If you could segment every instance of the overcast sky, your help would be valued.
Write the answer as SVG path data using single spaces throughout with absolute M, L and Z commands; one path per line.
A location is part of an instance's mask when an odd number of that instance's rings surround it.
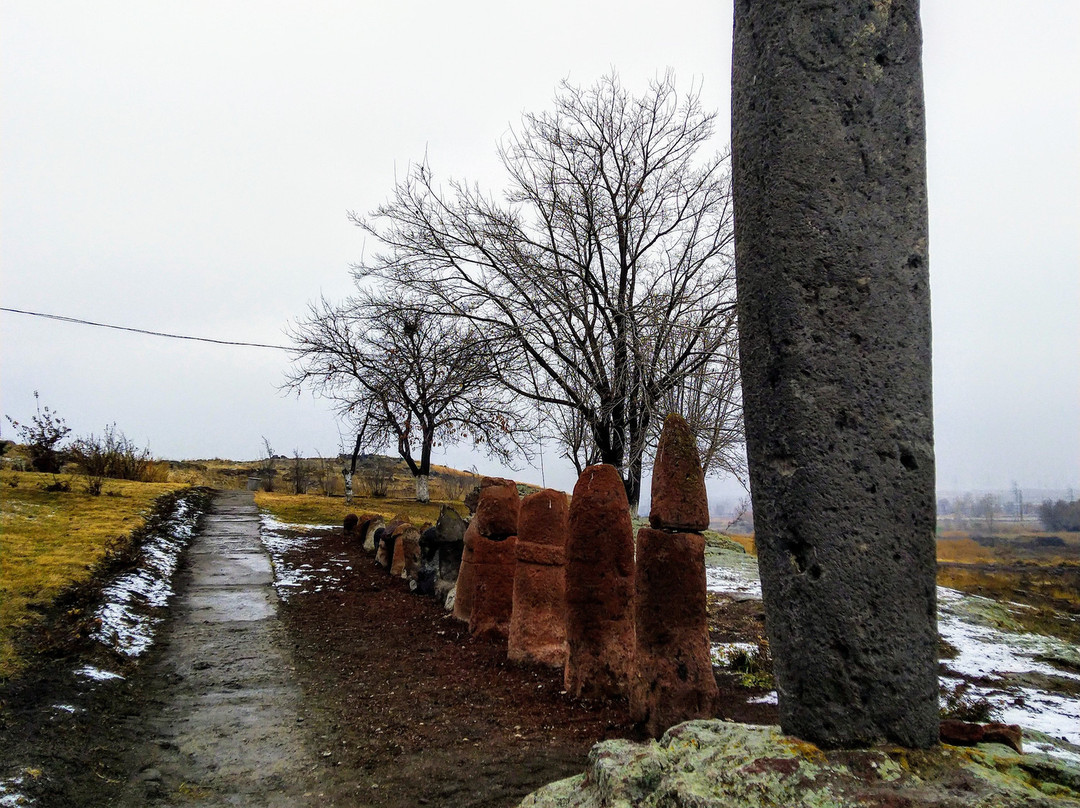
M 1 0 L 0 16 L 0 305 L 152 330 L 241 341 L 285 343 L 284 329 L 320 293 L 337 300 L 351 292 L 348 268 L 366 249 L 361 232 L 346 221 L 346 211 L 368 212 L 386 198 L 395 178 L 426 153 L 436 175 L 468 178 L 499 189 L 496 143 L 526 112 L 546 109 L 561 78 L 588 85 L 613 67 L 633 89 L 671 67 L 683 89 L 699 83 L 705 106 L 719 110 L 717 148 L 729 140 L 731 2 L 604 0 L 520 4 L 488 2 L 54 2 Z M 937 457 L 939 488 L 1080 488 L 1080 51 L 1080 4 L 1073 0 L 924 0 Z M 33 413 L 33 390 L 79 433 L 98 432 L 111 422 L 159 456 L 255 458 L 265 435 L 279 453 L 335 454 L 339 433 L 325 402 L 278 393 L 288 355 L 278 351 L 208 345 L 107 331 L 0 312 L 0 411 L 22 421 Z M 569 489 L 574 479 L 546 446 L 545 481 Z M 487 459 L 461 451 L 439 460 L 494 471 Z M 516 477 L 540 482 L 540 470 L 524 469 Z

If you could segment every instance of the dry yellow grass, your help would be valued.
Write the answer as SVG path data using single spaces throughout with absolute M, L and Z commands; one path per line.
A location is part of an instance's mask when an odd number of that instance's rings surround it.
M 464 516 L 468 509 L 459 501 L 435 501 L 420 504 L 413 499 L 388 497 L 384 498 L 355 497 L 352 503 L 347 505 L 344 498 L 306 494 L 300 495 L 261 491 L 255 493 L 256 504 L 282 522 L 298 524 L 341 525 L 347 514 L 377 514 L 388 520 L 401 515 L 418 526 L 427 523 L 433 523 L 437 520 L 442 504 L 448 504 Z
M 13 643 L 14 633 L 32 623 L 38 610 L 46 606 L 64 589 L 89 578 L 108 550 L 144 524 L 144 515 L 158 496 L 185 486 L 179 483 L 142 483 L 112 480 L 105 481 L 103 495 L 95 497 L 85 493 L 85 481 L 78 476 L 41 474 L 29 472 L 2 472 L 0 476 L 0 678 L 6 678 L 18 671 L 24 662 L 17 657 Z M 69 483 L 71 490 L 50 492 L 43 489 L 56 480 Z

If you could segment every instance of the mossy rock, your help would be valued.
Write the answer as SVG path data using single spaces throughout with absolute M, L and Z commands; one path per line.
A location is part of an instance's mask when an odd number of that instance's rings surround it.
M 752 726 L 712 720 L 687 722 L 672 728 L 658 741 L 641 744 L 623 740 L 605 741 L 592 748 L 586 773 L 554 783 L 526 797 L 520 808 L 660 808 L 664 806 L 692 806 L 699 808 L 751 808 L 778 806 L 813 808 L 856 806 L 954 806 L 1080 808 L 1080 767 L 1039 753 L 1021 756 L 1003 746 L 988 744 L 969 749 L 941 746 L 928 750 L 910 750 L 893 747 L 830 751 L 782 734 L 778 727 Z

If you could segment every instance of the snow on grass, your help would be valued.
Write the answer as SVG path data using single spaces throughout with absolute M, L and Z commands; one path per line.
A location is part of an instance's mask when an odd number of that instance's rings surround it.
M 759 697 L 746 700 L 748 704 L 763 704 L 778 705 L 778 695 L 776 690 L 767 693 Z
M 753 654 L 757 652 L 758 648 L 757 644 L 748 642 L 734 642 L 732 643 L 712 643 L 710 647 L 710 652 L 711 660 L 713 665 L 726 667 L 738 653 Z
M 756 558 L 747 554 L 731 552 L 711 553 L 707 558 L 711 561 L 719 560 L 720 564 L 714 564 L 706 567 L 707 590 L 740 598 L 761 599 L 762 595 Z
M 152 645 L 155 627 L 162 621 L 154 612 L 165 607 L 173 593 L 171 582 L 182 552 L 194 533 L 200 512 L 186 500 L 180 498 L 173 512 L 141 548 L 138 566 L 132 571 L 121 575 L 103 590 L 104 603 L 95 614 L 99 626 L 90 636 L 128 657 L 139 657 Z
M 946 671 L 941 678 L 941 685 L 950 690 L 970 679 L 965 695 L 986 700 L 997 710 L 1001 720 L 1048 735 L 1039 745 L 1038 751 L 1071 760 L 1077 754 L 1070 749 L 1080 745 L 1080 698 L 1052 689 L 1053 679 L 1080 681 L 1080 674 L 1047 663 L 1045 659 L 1061 659 L 1075 665 L 1080 658 L 1080 649 L 1053 637 L 1008 630 L 999 626 L 1017 625 L 1007 616 L 1009 609 L 1028 608 L 1019 604 L 1005 604 L 938 586 L 938 629 L 942 638 L 957 650 L 955 658 L 943 661 Z M 709 557 L 713 565 L 707 568 L 707 586 L 710 591 L 736 597 L 762 597 L 755 558 L 726 553 Z M 1065 741 L 1069 749 L 1052 744 L 1055 739 Z
M 274 574 L 274 586 L 279 598 L 284 601 L 297 594 L 340 590 L 346 573 L 352 569 L 347 558 L 330 559 L 331 566 L 316 569 L 308 564 L 293 565 L 288 560 L 288 553 L 308 546 L 319 539 L 319 535 L 338 529 L 333 526 L 311 524 L 303 525 L 283 522 L 275 518 L 266 511 L 261 511 L 260 538 L 271 557 Z
M 24 777 L 20 775 L 10 778 L 4 779 L 0 779 L 0 808 L 15 808 L 18 806 L 28 806 L 33 805 L 35 801 L 21 793 L 19 788 L 24 782 Z

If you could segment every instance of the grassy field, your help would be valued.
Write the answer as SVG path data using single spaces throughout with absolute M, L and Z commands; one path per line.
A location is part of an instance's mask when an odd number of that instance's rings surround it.
M 158 496 L 185 486 L 180 483 L 142 483 L 106 480 L 102 496 L 85 494 L 85 482 L 77 476 L 5 471 L 0 474 L 0 679 L 9 677 L 22 667 L 23 661 L 17 655 L 13 642 L 16 632 L 32 624 L 36 617 L 61 591 L 90 577 L 95 567 L 111 549 L 144 524 L 143 515 Z M 58 485 L 70 490 L 45 490 Z
M 280 521 L 295 524 L 313 524 L 342 525 L 345 516 L 351 512 L 359 516 L 366 514 L 376 514 L 387 520 L 398 517 L 406 519 L 416 525 L 432 524 L 437 520 L 442 504 L 447 504 L 466 517 L 468 512 L 461 501 L 434 501 L 427 503 L 418 503 L 415 499 L 387 497 L 383 498 L 355 497 L 352 503 L 347 505 L 343 497 L 328 497 L 308 494 L 300 495 L 261 491 L 255 493 L 256 504 Z

